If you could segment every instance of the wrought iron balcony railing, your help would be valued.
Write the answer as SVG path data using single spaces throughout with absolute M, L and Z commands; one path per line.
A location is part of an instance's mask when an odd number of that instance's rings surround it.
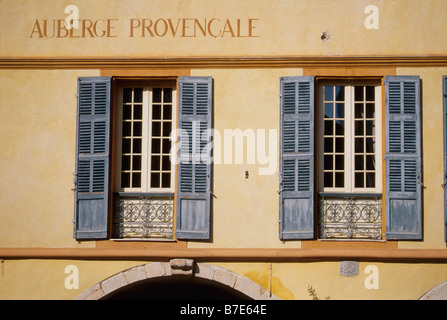
M 319 237 L 322 239 L 365 239 L 382 240 L 382 194 L 344 194 L 320 193 L 319 220 Z
M 113 237 L 120 239 L 147 239 L 170 240 L 174 240 L 174 194 L 127 194 L 121 193 L 115 195 L 115 202 L 113 222 Z

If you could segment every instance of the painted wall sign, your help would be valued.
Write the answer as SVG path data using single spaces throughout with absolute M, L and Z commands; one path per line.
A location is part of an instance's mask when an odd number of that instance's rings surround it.
M 119 19 L 110 18 L 92 19 L 71 19 L 68 24 L 66 19 L 36 19 L 30 32 L 29 38 L 115 38 L 120 36 L 134 38 L 162 38 L 166 37 L 193 38 L 256 38 L 260 36 L 257 32 L 257 26 L 259 22 L 260 18 L 239 18 L 235 19 L 211 17 L 212 18 L 158 18 L 154 19 L 144 18 L 132 18 L 128 19 L 126 24 L 128 28 L 120 31 L 118 27 Z
M 0 57 L 11 59 L 18 57 L 91 57 L 100 58 L 119 57 L 123 58 L 196 57 L 224 57 L 361 56 L 372 56 L 445 55 L 447 34 L 432 31 L 445 29 L 447 24 L 445 17 L 447 1 L 443 0 L 376 0 L 372 1 L 338 0 L 328 6 L 327 1 L 299 0 L 265 0 L 261 7 L 258 0 L 215 0 L 211 6 L 208 0 L 135 1 L 115 0 L 111 6 L 110 1 L 100 0 L 95 1 L 79 0 L 61 2 L 28 0 L 0 0 Z

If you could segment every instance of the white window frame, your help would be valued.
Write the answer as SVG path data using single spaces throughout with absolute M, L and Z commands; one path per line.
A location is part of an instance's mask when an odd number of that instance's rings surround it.
M 172 89 L 172 103 L 171 101 L 172 108 L 171 131 L 177 127 L 177 84 L 173 81 L 153 81 L 139 82 L 124 82 L 117 87 L 116 94 L 116 120 L 115 127 L 116 131 L 115 144 L 115 182 L 114 191 L 128 193 L 174 193 L 175 189 L 175 164 L 176 162 L 174 158 L 176 155 L 172 153 L 175 141 L 171 141 L 171 149 L 169 154 L 171 158 L 170 177 L 170 188 L 164 188 L 161 186 L 158 188 L 151 188 L 151 181 L 152 131 L 152 125 L 153 121 L 152 116 L 153 88 L 168 88 Z M 142 157 L 141 180 L 141 187 L 121 187 L 122 159 L 122 134 L 123 112 L 123 96 L 124 88 L 143 88 L 142 127 Z
M 383 127 L 382 122 L 382 87 L 379 80 L 326 80 L 320 82 L 318 86 L 318 166 L 318 178 L 319 192 L 332 193 L 382 193 L 382 181 L 383 177 L 382 164 L 382 151 L 383 147 L 382 134 Z M 345 90 L 345 106 L 344 110 L 345 114 L 345 135 L 344 164 L 345 176 L 344 187 L 324 187 L 324 86 L 343 86 Z M 375 86 L 375 148 L 375 188 L 355 188 L 355 152 L 354 131 L 355 125 L 354 121 L 355 115 L 355 111 L 354 107 L 355 101 L 354 90 L 355 86 Z

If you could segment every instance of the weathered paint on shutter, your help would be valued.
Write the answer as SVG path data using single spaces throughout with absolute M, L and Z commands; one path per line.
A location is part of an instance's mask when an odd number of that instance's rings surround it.
M 281 110 L 280 121 L 280 205 L 280 239 L 289 240 L 310 239 L 314 238 L 314 78 L 309 76 L 301 77 L 285 77 L 280 79 L 280 106 Z
M 418 76 L 386 76 L 385 81 L 385 93 L 386 153 L 385 157 L 386 161 L 386 240 L 415 240 L 422 239 L 422 200 L 421 133 L 420 80 Z
M 445 216 L 444 220 L 445 240 L 447 243 L 447 185 L 446 187 L 447 181 L 447 76 L 443 76 L 443 112 L 444 118 L 443 116 L 444 126 L 443 124 L 444 130 L 444 184 L 444 214 Z
M 111 82 L 109 77 L 80 77 L 78 81 L 77 126 L 76 162 L 75 183 L 75 206 L 74 237 L 79 240 L 91 240 L 107 238 L 108 206 L 109 147 L 110 131 L 110 106 Z
M 176 238 L 181 239 L 210 239 L 211 187 L 211 152 L 212 106 L 212 77 L 179 77 L 179 121 L 180 137 L 177 171 L 176 229 Z

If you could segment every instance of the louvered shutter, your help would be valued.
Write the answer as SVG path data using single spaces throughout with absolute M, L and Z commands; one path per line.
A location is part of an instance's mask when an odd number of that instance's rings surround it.
M 177 178 L 176 225 L 176 238 L 181 239 L 210 239 L 211 187 L 211 154 L 212 96 L 212 77 L 179 77 L 179 127 L 180 131 L 179 156 L 177 167 Z
M 443 76 L 443 110 L 444 118 L 443 116 L 444 126 L 443 124 L 444 130 L 444 184 L 444 213 L 445 217 L 444 220 L 445 240 L 447 243 L 447 185 L 446 187 L 447 181 L 447 76 Z
M 399 240 L 422 239 L 422 204 L 421 159 L 421 127 L 420 104 L 420 81 L 418 76 L 387 76 L 385 80 L 385 91 L 386 153 L 385 157 L 386 161 L 386 240 Z
M 280 158 L 280 239 L 285 240 L 314 239 L 314 78 L 307 76 L 302 77 L 288 77 L 280 79 L 280 105 L 281 109 L 280 130 Z
M 103 239 L 107 237 L 108 208 L 108 190 L 109 156 L 110 114 L 110 93 L 111 83 L 109 77 L 83 77 L 78 79 L 77 134 L 76 154 L 75 191 L 75 206 L 74 237 L 79 240 L 88 240 Z

